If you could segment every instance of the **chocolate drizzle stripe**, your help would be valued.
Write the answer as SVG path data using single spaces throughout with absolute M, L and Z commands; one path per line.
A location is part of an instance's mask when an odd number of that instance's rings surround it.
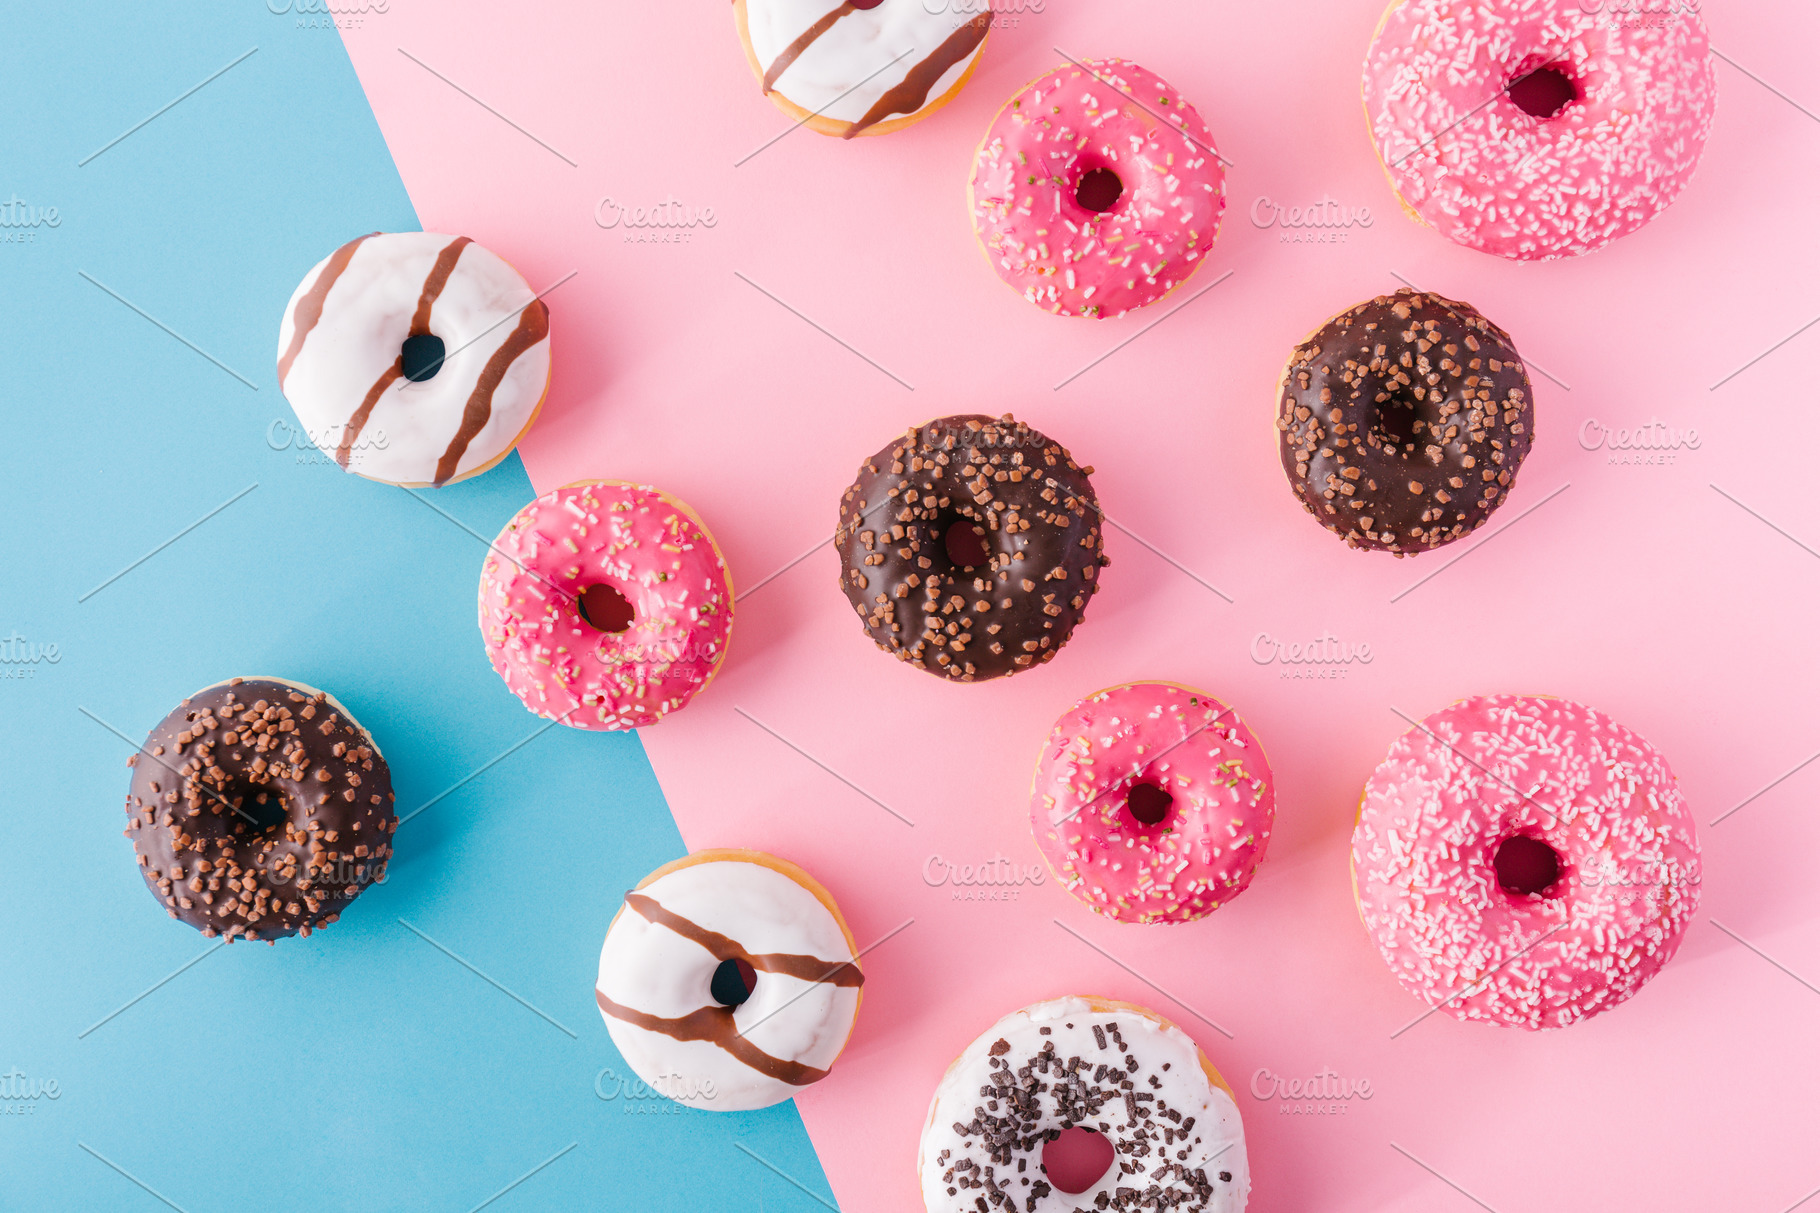
M 739 1034 L 731 1009 L 718 1006 L 705 1007 L 678 1018 L 665 1018 L 637 1011 L 614 1002 L 597 988 L 597 1003 L 603 1012 L 614 1019 L 681 1041 L 704 1041 L 715 1045 L 765 1076 L 796 1086 L 807 1086 L 825 1077 L 829 1071 L 778 1058 L 759 1049 Z
M 348 468 L 353 445 L 384 391 L 404 373 L 402 353 L 382 374 L 374 384 L 343 429 L 342 437 L 335 456 L 338 464 L 344 469 Z
M 281 391 L 285 380 L 307 337 L 320 320 L 327 295 L 347 267 L 359 245 L 379 232 L 374 232 L 356 238 L 340 247 L 333 253 L 319 276 L 308 292 L 298 301 L 294 310 L 294 325 L 290 343 L 276 364 Z
M 421 290 L 409 331 L 411 337 L 429 334 L 428 322 L 433 307 L 446 285 L 464 248 L 473 241 L 465 236 L 457 238 L 439 252 Z M 402 353 L 375 384 L 345 426 L 336 456 L 337 461 L 344 469 L 348 467 L 352 445 L 358 438 L 384 390 L 403 373 Z
M 669 929 L 708 950 L 717 961 L 744 959 L 756 970 L 791 976 L 807 982 L 857 988 L 863 984 L 863 975 L 857 966 L 849 962 L 830 962 L 814 956 L 782 953 L 752 954 L 731 938 L 709 930 L 682 916 L 669 911 L 647 895 L 634 892 L 626 894 L 626 904 L 649 921 Z
M 850 125 L 841 137 L 851 138 L 892 114 L 913 114 L 925 104 L 931 89 L 949 69 L 972 54 L 989 32 L 993 14 L 988 10 L 959 27 L 929 56 L 912 67 L 903 80 L 885 92 L 861 118 Z
M 473 241 L 466 236 L 457 238 L 440 251 L 425 282 L 412 320 L 410 332 L 411 336 L 420 336 L 429 334 L 428 323 L 432 307 L 446 285 L 464 248 Z
M 440 487 L 453 476 L 470 442 L 484 428 L 491 416 L 493 395 L 511 365 L 521 353 L 543 340 L 548 335 L 548 307 L 540 300 L 534 300 L 521 311 L 517 326 L 490 358 L 470 395 L 459 428 L 438 463 L 433 482 Z
M 855 11 L 854 4 L 847 2 L 819 18 L 810 28 L 800 35 L 782 51 L 766 72 L 763 81 L 763 90 L 767 93 L 772 91 L 777 80 L 796 60 L 806 50 L 841 18 Z

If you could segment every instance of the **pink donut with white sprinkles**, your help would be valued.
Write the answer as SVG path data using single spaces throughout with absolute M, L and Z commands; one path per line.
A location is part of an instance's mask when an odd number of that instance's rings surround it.
M 727 566 L 707 529 L 685 504 L 654 488 L 610 481 L 582 481 L 547 492 L 514 516 L 493 544 L 484 563 L 479 592 L 480 625 L 489 659 L 510 690 L 534 713 L 580 729 L 622 730 L 648 726 L 687 704 L 711 679 L 726 655 L 734 598 Z
M 1699 904 L 1701 866 L 1693 816 L 1664 757 L 1652 745 L 1599 711 L 1571 701 L 1537 696 L 1497 695 L 1467 699 L 1429 717 L 1398 739 L 1366 785 L 1352 843 L 1352 876 L 1363 921 L 1397 980 L 1429 1005 L 1455 1017 L 1535 1030 L 1564 1027 L 1611 1008 L 1635 994 L 1674 954 Z
M 1063 66 L 1027 85 L 1000 110 L 976 153 L 968 196 L 976 232 L 996 273 L 1027 300 L 1057 314 L 1108 319 L 1157 301 L 1194 273 L 1215 241 L 1225 205 L 1225 172 L 1208 126 L 1181 94 L 1152 72 L 1122 59 L 1101 59 Z
M 1260 743 L 1229 707 L 1204 692 L 1167 682 L 1136 682 L 1102 690 L 1080 701 L 1056 722 L 1039 758 L 1031 796 L 1032 827 L 1039 850 L 1068 891 L 1094 911 L 1123 923 L 1180 923 L 1202 918 L 1246 889 L 1263 857 L 1274 821 L 1274 779 Z
M 1696 3 L 1665 5 L 1645 18 L 1584 0 L 1398 0 L 1388 9 L 1366 56 L 1364 106 L 1380 160 L 1408 212 L 1457 243 L 1515 260 L 1547 260 L 1583 254 L 1639 229 L 1675 201 L 1692 177 L 1713 123 L 1716 87 L 1706 25 Z

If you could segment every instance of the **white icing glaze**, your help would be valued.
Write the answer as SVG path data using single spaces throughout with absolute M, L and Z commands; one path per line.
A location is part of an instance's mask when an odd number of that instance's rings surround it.
M 977 1213 L 981 1197 L 993 1213 L 1054 1213 L 1093 1208 L 1103 1193 L 1108 1210 L 1159 1208 L 1148 1188 L 1157 1183 L 1178 1196 L 1168 1207 L 1194 1213 L 1236 1213 L 1244 1208 L 1250 1187 L 1242 1121 L 1231 1095 L 1207 1079 L 1196 1043 L 1174 1026 L 1131 1009 L 1103 1010 L 1081 997 L 1063 997 L 1027 1007 L 1006 1016 L 975 1040 L 949 1069 L 936 1090 L 921 1140 L 918 1167 L 928 1213 Z M 1136 1058 L 1137 1069 L 1128 1072 L 1134 1099 L 1108 1098 L 1096 1113 L 1074 1121 L 1057 1109 L 1058 1072 L 1054 1066 L 1030 1071 L 1036 1083 L 1029 1114 L 1018 1113 L 1009 1161 L 992 1159 L 975 1123 L 980 1114 L 1008 1118 L 1015 1109 L 1010 1100 L 988 1095 L 996 1073 L 1007 1069 L 1014 1076 L 1049 1045 L 1060 1064 L 1079 1058 L 1086 1068 L 1077 1071 L 1087 1090 L 1117 1086 L 1113 1074 L 1094 1081 L 1099 1065 L 1126 1067 L 1126 1057 Z M 1115 1164 L 1085 1193 L 1035 1192 L 1045 1180 L 1040 1161 L 1047 1133 L 1077 1124 L 1102 1133 L 1116 1144 Z M 1211 1194 L 1195 1195 L 1200 1174 L 1211 1187 Z M 1127 1048 L 1119 1050 L 1109 1029 L 1114 1023 Z M 1108 1034 L 1102 1048 L 1095 1026 Z
M 509 451 L 529 424 L 543 396 L 551 370 L 546 313 L 527 282 L 501 258 L 476 243 L 465 243 L 428 311 L 428 330 L 444 342 L 446 360 L 433 377 L 415 384 L 397 375 L 379 392 L 356 436 L 347 432 L 361 405 L 394 368 L 441 255 L 457 238 L 430 232 L 364 236 L 335 275 L 343 247 L 306 274 L 287 305 L 279 332 L 280 384 L 310 440 L 333 458 L 347 439 L 344 467 L 371 479 L 419 486 L 453 480 L 485 467 Z M 300 311 L 325 273 L 334 274 L 316 319 L 296 342 Z M 438 477 L 470 407 L 485 408 L 485 422 Z M 491 395 L 476 390 L 496 357 L 510 360 Z M 520 343 L 537 338 L 514 356 L 507 342 Z
M 782 953 L 820 958 L 830 970 L 856 959 L 839 921 L 808 888 L 773 868 L 746 861 L 712 860 L 676 869 L 636 891 L 701 928 L 729 937 L 751 955 Z M 700 944 L 626 906 L 609 929 L 600 957 L 596 994 L 641 1013 L 675 1020 L 717 1006 L 709 991 L 718 959 Z M 719 1046 L 706 1040 L 683 1040 L 619 1019 L 601 1008 L 614 1043 L 638 1077 L 653 1088 L 691 1106 L 722 1112 L 763 1108 L 792 1097 L 801 1086 L 766 1075 Z M 844 1046 L 857 1014 L 860 989 L 760 970 L 749 999 L 732 1011 L 733 1022 L 747 1042 L 771 1057 L 826 1071 Z
M 888 91 L 903 82 L 915 66 L 930 57 L 945 41 L 979 12 L 946 0 L 883 0 L 876 8 L 850 11 L 836 20 L 775 79 L 773 89 L 798 106 L 840 122 L 857 122 Z M 794 42 L 840 5 L 837 0 L 747 0 L 747 28 L 751 47 L 762 71 L 767 71 Z M 916 113 L 926 109 L 951 90 L 983 50 L 983 42 L 940 75 Z

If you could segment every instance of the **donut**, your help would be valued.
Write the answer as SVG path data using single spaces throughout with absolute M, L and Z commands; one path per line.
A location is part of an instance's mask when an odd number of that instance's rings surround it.
M 1268 844 L 1275 811 L 1274 778 L 1260 743 L 1229 707 L 1202 691 L 1168 682 L 1134 682 L 1102 690 L 1082 699 L 1058 720 L 1044 744 L 1033 779 L 1030 805 L 1033 834 L 1046 863 L 1069 892 L 1093 911 L 1118 921 L 1149 924 L 1193 921 L 1211 913 L 1248 887 Z
M 234 678 L 204 688 L 186 699 L 152 730 L 139 750 L 127 759 L 132 771 L 126 803 L 127 827 L 146 884 L 171 916 L 212 937 L 268 941 L 313 932 L 334 923 L 365 887 L 384 879 L 397 820 L 389 770 L 374 741 L 340 702 L 321 690 L 285 678 Z
M 519 274 L 498 256 L 467 238 L 428 233 L 370 234 L 346 243 L 306 273 L 287 305 L 279 330 L 278 382 L 308 438 L 345 469 L 371 479 L 408 487 L 439 486 L 478 475 L 504 459 L 530 427 L 544 399 L 550 374 L 548 309 Z
M 855 1026 L 863 981 L 856 945 L 830 894 L 800 867 L 774 856 L 751 850 L 703 850 L 658 868 L 629 892 L 610 926 L 601 953 L 595 995 L 611 1038 L 630 1067 L 651 1089 L 678 1101 L 713 1111 L 745 1111 L 777 1104 L 826 1076 Z
M 1089 996 L 1067 996 L 1034 1004 L 1005 1016 L 969 1045 L 948 1069 L 936 1089 L 921 1137 L 917 1162 L 927 1213 L 1074 1213 L 1080 1211 L 1194 1210 L 1198 1213 L 1240 1213 L 1251 1188 L 1243 1126 L 1232 1090 L 1192 1039 L 1159 1014 L 1130 1003 Z M 1044 1145 L 1074 1128 L 1099 1133 L 1113 1144 L 1114 1162 L 1093 1185 L 1076 1194 L 1053 1187 L 1043 1163 Z
M 605 480 L 573 482 L 546 493 L 518 512 L 503 528 L 484 560 L 479 593 L 479 624 L 490 662 L 512 692 L 536 715 L 589 730 L 623 730 L 648 726 L 686 705 L 713 677 L 726 655 L 735 599 L 726 563 L 703 522 L 683 502 L 652 487 Z
M 1057 315 L 1108 319 L 1160 300 L 1198 270 L 1217 237 L 1226 200 L 1224 168 L 1207 125 L 1180 93 L 1154 73 L 1124 59 L 1103 59 L 1062 66 L 1026 85 L 1002 107 L 975 153 L 968 202 L 977 236 L 995 273 L 1027 300 Z
M 907 431 L 867 460 L 843 496 L 835 544 L 842 561 L 841 586 L 876 644 L 899 659 L 951 680 L 972 683 L 1011 674 L 1051 661 L 1083 617 L 1104 565 L 1100 510 L 1089 479 L 1093 468 L 1078 466 L 1061 445 L 1007 414 L 997 420 L 978 414 L 944 417 Z
M 1600 711 L 1562 698 L 1502 694 L 1463 699 L 1400 736 L 1365 785 L 1350 849 L 1354 888 L 1362 919 L 1397 981 L 1424 1002 L 1455 1017 L 1535 1030 L 1565 1027 L 1610 1009 L 1632 996 L 1672 958 L 1698 906 L 1702 870 L 1693 816 L 1666 761 L 1653 746 Z
M 1507 496 L 1533 440 L 1533 393 L 1525 367 L 1506 333 L 1469 306 L 1434 294 L 1404 289 L 1355 306 L 1331 318 L 1292 351 L 1280 381 L 1277 422 L 1282 463 L 1295 493 L 1309 513 L 1353 548 L 1409 555 L 1449 544 L 1478 528 Z
M 735 21 L 751 70 L 772 102 L 800 125 L 841 138 L 888 133 L 914 123 L 943 107 L 958 93 L 977 66 L 993 19 L 990 10 L 961 18 L 933 0 L 850 0 L 830 6 L 830 0 L 734 0 Z
M 1627 22 L 1591 0 L 1392 0 L 1366 55 L 1362 93 L 1376 153 L 1407 214 L 1459 244 L 1515 260 L 1550 260 L 1588 253 L 1642 227 L 1676 200 L 1694 173 L 1713 123 L 1716 86 L 1707 30 L 1698 2 L 1670 5 L 1659 21 Z

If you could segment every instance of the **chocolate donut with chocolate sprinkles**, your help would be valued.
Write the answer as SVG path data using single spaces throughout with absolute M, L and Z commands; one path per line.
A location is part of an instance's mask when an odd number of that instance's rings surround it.
M 1061 445 L 1008 415 L 996 420 L 982 415 L 947 416 L 906 432 L 866 461 L 842 499 L 835 545 L 843 560 L 842 587 L 879 648 L 946 679 L 972 683 L 1015 673 L 1052 660 L 1083 617 L 1103 566 L 1101 513 L 1089 477 L 1093 468 L 1078 465 Z
M 142 748 L 127 760 L 133 772 L 124 811 L 146 884 L 171 915 L 209 935 L 271 942 L 331 925 L 367 885 L 383 879 L 397 822 L 388 767 L 371 738 L 340 703 L 326 693 L 287 679 L 236 677 L 191 695 L 152 730 Z
M 1453 542 L 1479 527 L 1506 498 L 1533 439 L 1533 393 L 1527 372 L 1508 335 L 1469 305 L 1426 292 L 1403 289 L 1358 305 L 1333 317 L 1292 352 L 1280 383 L 1278 423 L 1283 466 L 1306 509 L 1351 547 L 1409 555 Z

